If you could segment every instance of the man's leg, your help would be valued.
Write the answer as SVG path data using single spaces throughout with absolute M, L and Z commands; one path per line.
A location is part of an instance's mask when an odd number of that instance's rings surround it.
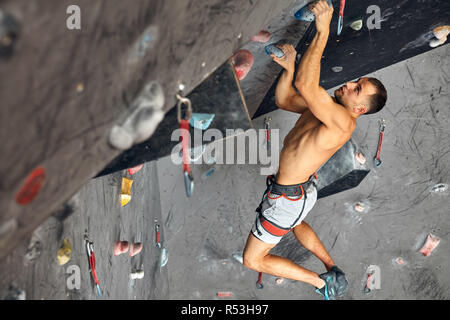
M 290 260 L 282 257 L 270 254 L 269 251 L 277 244 L 268 244 L 261 241 L 251 234 L 250 233 L 243 254 L 243 262 L 246 267 L 256 271 L 281 277 L 300 281 L 308 283 L 318 288 L 322 288 L 325 284 L 324 280 L 320 279 L 318 274 L 301 267 Z
M 294 234 L 297 239 L 304 247 L 315 255 L 319 259 L 323 262 L 327 270 L 330 271 L 331 267 L 335 265 L 333 260 L 316 234 L 312 228 L 304 221 L 300 225 L 296 226 L 293 230 Z

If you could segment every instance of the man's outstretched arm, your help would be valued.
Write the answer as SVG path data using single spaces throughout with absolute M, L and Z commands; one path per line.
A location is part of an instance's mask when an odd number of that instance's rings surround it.
M 316 26 L 317 32 L 307 51 L 303 56 L 299 67 L 295 84 L 298 89 L 307 103 L 309 109 L 327 128 L 334 129 L 338 129 L 346 131 L 351 125 L 351 120 L 348 113 L 344 107 L 334 102 L 330 95 L 319 85 L 322 56 L 327 43 L 330 31 L 330 25 L 333 13 L 333 8 L 328 6 L 326 1 L 322 0 L 315 3 L 310 7 L 315 16 Z

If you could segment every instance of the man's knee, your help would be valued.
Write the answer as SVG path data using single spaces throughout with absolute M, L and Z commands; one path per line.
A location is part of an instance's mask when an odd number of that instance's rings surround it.
M 261 258 L 255 256 L 248 252 L 244 252 L 243 257 L 243 265 L 248 268 L 255 271 L 260 271 L 261 263 Z

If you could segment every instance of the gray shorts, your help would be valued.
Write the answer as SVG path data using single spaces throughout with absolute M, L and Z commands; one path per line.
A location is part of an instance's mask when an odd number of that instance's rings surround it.
M 317 199 L 317 190 L 315 185 L 311 180 L 300 185 L 288 186 L 277 185 L 272 178 L 272 184 L 269 185 L 264 194 L 262 201 L 256 210 L 257 212 L 256 220 L 251 231 L 254 236 L 265 243 L 272 244 L 277 244 L 282 238 L 286 234 L 295 227 L 302 223 L 302 222 L 313 207 Z M 291 191 L 298 189 L 298 194 Z M 283 190 L 289 191 L 284 194 Z

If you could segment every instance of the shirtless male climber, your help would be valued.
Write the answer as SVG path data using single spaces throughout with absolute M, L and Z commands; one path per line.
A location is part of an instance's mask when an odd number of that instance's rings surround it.
M 316 287 L 316 292 L 323 295 L 325 299 L 333 299 L 346 293 L 348 285 L 345 275 L 337 266 L 312 228 L 303 221 L 316 202 L 317 192 L 314 182 L 315 171 L 350 139 L 355 128 L 357 118 L 362 115 L 376 113 L 384 107 L 387 97 L 386 89 L 380 81 L 374 78 L 363 77 L 354 82 L 348 82 L 333 93 L 336 97 L 332 97 L 319 85 L 321 60 L 329 35 L 333 10 L 326 1 L 322 0 L 309 5 L 315 16 L 316 34 L 310 46 L 300 62 L 295 81 L 295 86 L 300 94 L 292 86 L 295 70 L 296 51 L 292 45 L 286 44 L 278 46 L 286 55 L 280 59 L 272 55 L 272 59 L 284 68 L 276 89 L 276 104 L 281 109 L 301 114 L 294 127 L 284 139 L 284 145 L 280 155 L 279 170 L 275 177 L 269 176 L 267 180 L 268 186 L 257 210 L 258 214 L 247 241 L 243 255 L 243 262 L 246 267 L 256 271 L 308 283 Z M 268 253 L 291 229 L 299 242 L 323 262 L 327 272 L 319 275 L 298 265 L 289 259 Z

